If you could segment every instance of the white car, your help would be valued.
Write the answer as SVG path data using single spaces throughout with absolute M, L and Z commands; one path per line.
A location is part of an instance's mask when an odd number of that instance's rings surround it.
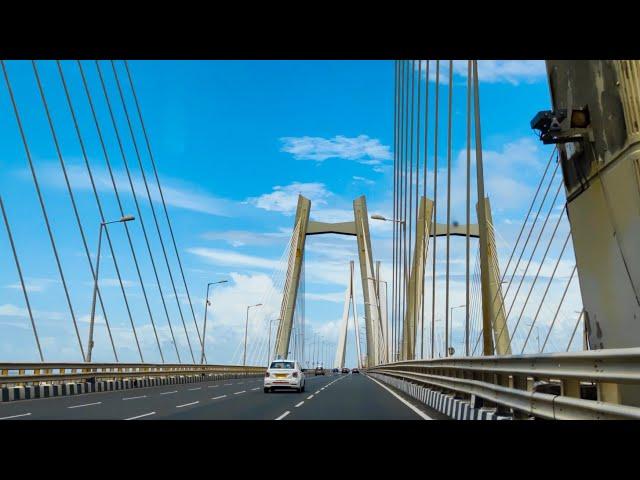
M 298 362 L 294 360 L 274 360 L 267 369 L 264 379 L 264 392 L 268 393 L 273 389 L 278 388 L 293 389 L 299 392 L 305 392 L 305 376 Z

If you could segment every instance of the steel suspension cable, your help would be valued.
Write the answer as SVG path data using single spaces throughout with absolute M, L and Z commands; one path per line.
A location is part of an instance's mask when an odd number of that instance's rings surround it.
M 16 266 L 28 313 L 37 348 L 41 362 L 44 362 L 44 358 L 38 334 L 31 307 L 20 264 L 12 234 L 2 198 L 0 195 L 0 210 L 1 210 L 8 237 Z
M 582 318 L 584 314 L 584 310 L 582 310 L 577 320 L 571 336 L 566 348 L 566 352 L 568 352 L 573 342 L 574 337 L 581 319 Z
M 158 236 L 173 292 L 175 297 L 178 310 L 183 326 L 189 350 L 194 364 L 195 358 L 191 344 L 190 339 L 182 311 L 180 300 L 178 295 L 169 261 L 156 214 L 145 173 L 144 168 L 132 125 L 117 72 L 113 61 L 111 61 L 111 65 L 126 121 L 131 137 L 135 152 L 150 208 Z M 201 344 L 201 338 L 198 330 L 199 343 Z
M 421 132 L 420 128 L 421 124 L 420 122 L 421 104 L 421 72 L 422 62 L 418 60 L 417 86 L 418 86 L 416 119 L 417 117 L 416 136 L 416 174 L 415 197 L 415 209 L 414 216 L 416 225 L 415 229 L 416 233 L 416 242 L 414 248 L 414 254 L 419 253 L 418 258 L 422 261 L 422 256 L 423 250 L 417 253 L 418 243 L 417 235 L 419 230 L 418 226 L 419 206 L 420 169 L 420 140 Z M 414 307 L 413 311 L 414 321 L 413 319 L 414 331 L 412 332 L 413 346 L 413 359 L 417 358 L 417 341 L 418 333 L 417 328 L 420 320 L 416 306 L 418 297 L 419 285 L 418 280 L 415 276 L 421 270 L 419 266 L 414 275 L 415 279 L 413 286 Z
M 409 120 L 410 105 L 409 76 L 409 70 L 407 67 L 406 76 L 405 115 L 405 129 L 403 171 L 403 181 L 401 210 L 402 232 L 402 275 L 401 284 L 402 288 L 401 303 L 402 310 L 401 310 L 402 332 L 403 330 L 402 340 L 404 343 L 404 337 L 408 334 L 404 330 L 405 326 L 404 319 L 406 315 L 407 281 L 407 274 L 408 270 L 407 265 L 407 248 L 408 244 L 407 231 L 407 192 L 410 155 L 409 144 L 410 139 Z
M 550 327 L 545 338 L 541 351 L 543 353 L 548 340 L 556 321 L 561 307 L 564 301 L 565 297 L 570 285 L 576 270 L 577 265 L 574 265 L 571 274 L 567 283 L 564 290 L 557 308 L 555 313 Z
M 555 147 L 551 154 L 547 162 L 544 173 L 539 182 L 535 193 L 530 205 L 524 221 L 521 227 L 515 244 L 514 245 L 508 260 L 506 267 L 502 276 L 501 281 L 504 281 L 516 249 L 520 241 L 522 234 L 527 223 L 543 183 L 556 151 Z
M 0 60 L 6 85 L 8 90 L 13 110 L 27 158 L 42 212 L 55 259 L 59 275 L 62 282 L 68 308 L 70 312 L 79 347 L 83 360 L 86 359 L 84 350 L 78 328 L 75 314 L 64 275 L 60 259 L 54 237 L 50 224 L 43 196 L 42 195 L 30 150 L 13 91 L 4 60 Z
M 534 255 L 536 251 L 547 224 L 549 217 L 553 210 L 555 203 L 560 192 L 564 184 L 560 183 L 550 208 L 546 216 L 541 229 L 539 233 L 532 251 L 515 293 L 512 302 L 506 315 L 505 323 L 498 336 L 496 344 L 501 337 L 501 336 L 507 324 L 510 314 L 515 303 L 520 290 L 525 278 Z
M 469 340 L 470 290 L 470 203 L 471 147 L 471 80 L 472 70 L 471 61 L 467 60 L 467 111 L 466 122 L 467 132 L 466 171 L 466 227 L 465 250 L 465 321 L 465 355 L 469 357 Z
M 520 323 L 520 321 L 523 315 L 529 300 L 532 292 L 537 282 L 540 272 L 549 252 L 550 248 L 552 244 L 563 216 L 566 207 L 564 206 L 559 216 L 549 240 L 535 275 L 528 292 L 519 315 L 511 337 L 509 340 L 509 346 L 511 346 L 511 343 Z
M 202 339 L 199 331 L 193 306 L 186 280 L 182 263 L 177 246 L 174 233 L 168 212 L 155 161 L 150 144 L 149 137 L 146 129 L 138 99 L 128 64 L 127 60 L 124 60 L 124 63 L 130 87 L 135 104 L 149 156 L 156 181 L 169 231 L 185 290 L 196 330 L 200 343 L 202 343 Z M 206 353 L 205 360 L 206 362 Z
M 101 148 L 109 174 L 111 182 L 120 213 L 123 217 L 125 215 L 124 210 L 113 172 L 109 156 L 95 108 L 93 100 L 81 62 L 76 60 L 78 67 L 94 124 L 98 137 Z M 145 301 L 147 309 L 151 319 L 157 341 L 159 341 L 148 298 L 134 246 L 132 240 L 130 231 L 127 221 L 123 225 L 128 241 L 129 246 Z M 180 357 L 177 349 L 177 345 L 169 319 L 168 313 L 165 307 L 170 332 L 172 337 L 178 360 L 180 363 Z M 164 354 L 159 346 L 162 361 L 164 362 Z M 160 289 L 162 301 L 164 305 L 164 298 Z
M 503 300 L 500 304 L 498 310 L 495 315 L 491 320 L 491 324 L 493 325 L 498 316 L 502 311 L 504 314 L 504 304 L 512 283 L 515 277 L 521 262 L 523 256 L 530 239 L 543 207 L 558 170 L 559 163 L 558 163 L 548 184 L 543 197 L 531 226 L 515 267 L 503 296 Z M 498 292 L 494 296 L 493 302 L 495 302 Z
M 75 130 L 81 150 L 101 219 L 101 222 L 105 222 L 105 218 L 102 206 L 95 183 L 94 178 L 86 150 L 83 138 L 76 115 L 63 70 L 60 61 L 56 62 L 68 105 L 72 118 Z M 164 358 L 155 324 L 146 293 L 135 255 L 134 260 L 138 274 L 139 280 L 142 287 L 143 294 L 151 322 L 160 356 L 164 364 Z M 120 285 L 127 304 L 126 295 L 117 262 L 110 235 L 108 229 L 104 229 Z M 127 222 L 122 222 L 125 227 Z
M 72 188 L 69 179 L 64 158 L 62 154 L 56 131 L 53 122 L 44 90 L 41 81 L 36 62 L 32 60 L 32 66 L 40 95 L 56 151 L 72 206 L 82 241 L 85 253 L 90 269 L 93 281 L 96 281 L 96 270 L 93 265 L 85 233 L 80 218 Z M 108 318 L 103 302 L 101 293 L 98 286 L 97 291 L 105 322 L 116 362 L 118 361 L 118 357 L 114 343 Z M 133 330 L 136 343 L 140 356 L 141 362 L 144 362 L 138 341 L 126 294 L 116 264 L 116 269 L 124 297 L 126 308 Z
M 521 351 L 523 354 L 527 344 L 532 330 L 537 321 L 539 314 L 541 310 L 554 277 L 569 240 L 571 237 L 571 232 L 569 231 L 564 242 L 562 249 L 558 257 L 540 302 L 532 323 L 532 325 L 528 333 Z
M 450 217 L 451 195 L 451 168 L 452 146 L 452 105 L 453 83 L 453 61 L 449 59 L 449 81 L 448 104 L 448 120 L 447 143 L 447 203 L 446 226 L 446 271 L 445 316 L 445 356 L 449 356 L 449 292 L 450 286 L 449 282 L 450 272 Z
M 399 63 L 396 59 L 394 63 L 395 70 L 394 114 L 394 150 L 393 173 L 393 201 L 392 218 L 396 220 L 397 216 L 396 208 L 397 206 L 397 177 L 398 155 L 398 139 L 399 135 L 398 131 L 399 101 Z M 392 303 L 391 307 L 392 317 L 391 325 L 392 331 L 392 356 L 391 361 L 395 361 L 396 333 L 396 311 L 395 307 L 396 303 L 396 259 L 397 237 L 396 232 L 397 226 L 397 222 L 392 222 Z
M 431 330 L 431 358 L 434 358 L 435 322 L 435 302 L 436 298 L 435 294 L 436 286 L 436 268 L 437 246 L 437 237 L 436 233 L 437 225 L 437 188 L 438 184 L 437 180 L 438 176 L 438 137 L 439 115 L 439 88 L 440 66 L 440 61 L 436 59 L 435 103 L 434 147 L 434 171 L 433 216 L 432 224 L 434 225 L 433 245 L 432 250 L 433 254 L 432 271 L 432 303 Z
M 129 184 L 131 190 L 146 246 L 151 261 L 152 267 L 169 327 L 179 364 L 182 363 L 167 307 L 157 270 L 155 260 L 153 255 L 137 195 L 131 175 L 123 145 L 107 89 L 99 62 L 95 61 L 96 67 L 106 104 L 108 108 L 109 114 L 125 169 Z M 109 171 L 114 188 L 116 184 L 109 162 L 107 161 Z M 118 201 L 121 211 L 122 207 L 119 200 Z M 96 117 L 96 125 L 98 125 Z
M 427 194 L 427 180 L 428 146 L 429 92 L 430 60 L 427 60 L 425 70 L 425 109 L 424 142 L 423 182 L 423 195 L 426 200 Z M 421 349 L 420 358 L 424 359 L 424 331 L 425 309 L 425 292 L 426 262 L 427 261 L 426 254 L 427 247 L 430 237 L 428 234 L 423 243 L 425 251 L 423 251 L 423 258 L 424 263 L 422 267 L 423 271 L 421 283 L 421 290 L 420 294 L 422 299 L 421 306 L 421 325 L 422 329 L 421 336 Z

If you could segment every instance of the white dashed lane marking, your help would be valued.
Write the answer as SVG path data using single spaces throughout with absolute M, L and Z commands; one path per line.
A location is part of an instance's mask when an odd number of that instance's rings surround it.
M 281 415 L 274 420 L 281 420 L 286 417 L 286 416 L 290 414 L 290 411 L 287 411 L 285 412 Z
M 5 417 L 0 417 L 0 420 L 10 419 L 22 417 L 29 416 L 32 414 L 30 413 L 24 413 L 26 414 L 21 414 Z
M 179 391 L 170 391 L 168 392 L 161 392 L 160 395 L 164 395 L 176 393 Z
M 228 395 L 220 395 L 222 396 L 213 397 L 212 400 L 221 399 L 219 398 L 224 398 Z
M 199 403 L 199 401 L 194 401 L 196 402 L 193 402 L 181 405 L 176 406 L 176 408 L 182 408 L 188 406 L 194 405 Z
M 151 415 L 155 415 L 156 414 L 155 410 L 154 412 L 150 412 L 145 414 L 140 415 L 124 419 L 127 420 L 134 420 L 140 418 L 146 417 Z
M 129 400 L 133 400 L 137 399 L 146 398 L 146 395 L 142 395 L 144 396 L 140 396 L 132 397 L 122 398 L 123 401 Z
M 66 407 L 69 409 L 81 408 L 84 407 L 96 405 L 99 405 L 103 402 L 97 402 L 93 403 L 85 404 L 72 406 Z
M 297 408 L 304 404 L 304 401 L 303 401 L 299 402 L 299 403 L 295 405 L 295 408 Z

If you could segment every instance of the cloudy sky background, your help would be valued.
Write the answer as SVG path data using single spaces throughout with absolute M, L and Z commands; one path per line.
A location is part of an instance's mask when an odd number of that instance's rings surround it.
M 311 199 L 313 219 L 334 222 L 352 220 L 352 199 L 366 194 L 370 214 L 392 214 L 394 64 L 382 61 L 286 61 L 154 62 L 132 61 L 131 65 L 199 327 L 202 323 L 207 282 L 228 279 L 229 283 L 214 288 L 209 311 L 206 350 L 210 363 L 241 362 L 246 305 L 264 303 L 250 313 L 248 358 L 253 364 L 266 361 L 267 321 L 278 316 L 284 255 L 292 229 L 298 193 Z M 491 200 L 501 266 L 505 265 L 552 150 L 538 142 L 528 123 L 532 115 L 550 105 L 543 61 L 484 61 L 480 63 L 482 128 L 487 193 Z M 5 83 L 0 88 L 0 188 L 11 223 L 46 360 L 82 360 Z M 87 340 L 92 288 L 91 274 L 30 63 L 10 61 L 7 66 L 61 258 L 84 346 Z M 305 271 L 307 341 L 316 333 L 335 346 L 350 260 L 357 260 L 355 239 L 331 235 L 308 237 Z M 179 301 L 196 360 L 200 349 L 155 182 L 149 191 L 162 230 L 179 297 L 173 294 L 138 163 L 109 62 L 101 64 L 152 249 L 181 360 L 191 359 L 178 306 Z M 54 61 L 37 63 L 92 256 L 96 251 L 99 217 L 90 182 Z M 0 360 L 37 360 L 37 352 L 4 226 L 0 231 Z M 521 344 L 569 229 L 563 218 L 525 309 L 525 299 L 564 201 L 562 190 L 553 204 L 560 178 L 558 171 L 540 215 L 539 225 L 549 209 L 553 212 L 511 309 L 510 324 L 521 318 L 514 344 Z M 62 62 L 106 219 L 119 218 L 118 207 L 76 63 Z M 123 227 L 116 224 L 109 228 L 145 361 L 161 360 Z M 455 62 L 454 66 L 453 105 L 452 219 L 463 223 L 465 214 L 465 148 L 466 62 Z M 103 243 L 100 284 L 120 361 L 139 361 L 131 326 L 110 253 Z M 137 215 L 132 193 L 93 62 L 83 62 L 125 212 Z M 129 226 L 166 361 L 178 360 L 138 218 Z M 536 348 L 536 335 L 543 341 L 574 262 L 569 242 L 529 343 Z M 564 350 L 581 306 L 578 283 L 574 280 L 546 350 Z M 382 261 L 382 279 L 391 280 L 391 228 L 389 223 L 370 221 L 375 259 Z M 451 306 L 464 304 L 464 240 L 452 239 Z M 443 207 L 446 197 L 446 110 L 442 108 L 439 159 L 439 202 Z M 94 360 L 114 360 L 101 312 L 96 330 Z M 437 319 L 444 318 L 444 239 L 438 243 Z M 452 342 L 461 351 L 464 309 L 454 311 Z M 134 121 L 134 130 L 148 181 L 153 178 L 140 127 Z M 441 101 L 446 102 L 448 70 L 443 63 Z M 349 332 L 348 363 L 354 365 L 353 331 Z M 538 233 L 535 229 L 521 264 L 527 261 Z M 506 299 L 508 307 L 520 281 L 517 276 Z M 133 113 L 135 107 L 125 84 L 126 107 Z M 126 78 L 122 63 L 115 63 L 122 81 Z M 358 280 L 359 315 L 364 312 Z M 430 267 L 428 271 L 427 298 L 431 298 Z M 446 212 L 440 207 L 438 222 L 444 222 Z M 432 193 L 432 167 L 427 188 Z

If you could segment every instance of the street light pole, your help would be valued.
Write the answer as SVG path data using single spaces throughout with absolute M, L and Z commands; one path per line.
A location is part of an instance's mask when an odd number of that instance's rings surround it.
M 125 215 L 118 220 L 107 222 L 100 222 L 96 266 L 91 313 L 89 332 L 88 348 L 87 349 L 86 362 L 91 362 L 92 351 L 94 343 L 93 339 L 95 316 L 95 311 L 98 288 L 99 269 L 101 248 L 101 241 L 103 228 L 106 229 L 106 225 L 114 223 L 122 223 L 135 220 L 135 217 L 130 215 Z
M 253 305 L 247 306 L 246 320 L 245 325 L 244 348 L 243 357 L 243 366 L 247 365 L 246 364 L 246 355 L 247 339 L 248 325 L 249 313 L 249 309 L 253 307 L 261 306 L 263 304 L 257 304 Z
M 453 323 L 453 310 L 457 308 L 461 308 L 466 306 L 466 304 L 463 304 L 458 306 L 450 307 L 450 313 L 449 318 L 451 318 L 451 328 L 449 329 L 447 341 L 447 356 L 449 356 L 449 337 L 452 337 Z
M 211 285 L 221 284 L 227 282 L 227 280 L 222 280 L 222 281 L 207 283 L 207 290 L 205 304 L 205 309 L 202 340 L 201 351 L 201 364 L 204 364 L 205 356 L 205 340 L 207 320 L 207 312 L 208 308 L 207 308 L 210 303 L 209 298 L 209 289 Z
M 271 358 L 271 352 L 270 348 L 271 342 L 271 328 L 272 322 L 277 320 L 279 321 L 282 319 L 278 318 L 274 318 L 269 321 L 269 328 L 268 347 L 268 358 L 267 362 L 268 364 Z

